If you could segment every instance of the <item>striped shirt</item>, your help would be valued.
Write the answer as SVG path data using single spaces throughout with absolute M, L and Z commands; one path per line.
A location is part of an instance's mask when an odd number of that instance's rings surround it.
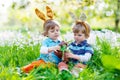
M 74 42 L 72 42 L 69 46 L 70 51 L 74 54 L 77 55 L 85 55 L 85 53 L 88 53 L 93 54 L 93 49 L 90 44 L 87 43 L 87 40 L 82 41 L 81 43 L 77 44 Z M 79 63 L 80 61 L 75 59 L 71 59 L 72 62 L 75 63 Z M 84 61 L 83 63 L 85 63 Z

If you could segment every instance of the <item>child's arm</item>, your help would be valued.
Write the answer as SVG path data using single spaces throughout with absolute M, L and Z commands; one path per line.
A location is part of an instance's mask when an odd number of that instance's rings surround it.
M 69 54 L 68 52 L 67 57 L 71 58 L 76 59 L 82 62 L 85 62 L 89 61 L 92 55 L 91 53 L 85 53 L 85 55 L 77 55 L 70 53 Z
M 60 50 L 60 46 L 54 46 L 52 47 L 48 47 L 48 52 L 51 53 L 49 52 Z
M 59 50 L 60 48 L 60 46 L 47 47 L 43 46 L 42 46 L 40 50 L 40 53 L 47 54 L 53 51 Z
M 90 53 L 85 53 L 85 55 L 80 55 L 78 60 L 82 62 L 88 62 L 91 58 L 92 54 Z

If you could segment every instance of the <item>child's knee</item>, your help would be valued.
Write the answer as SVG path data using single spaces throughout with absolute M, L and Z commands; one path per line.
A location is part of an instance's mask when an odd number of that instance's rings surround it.
M 75 65 L 75 67 L 80 68 L 85 68 L 87 66 L 85 64 L 79 63 Z

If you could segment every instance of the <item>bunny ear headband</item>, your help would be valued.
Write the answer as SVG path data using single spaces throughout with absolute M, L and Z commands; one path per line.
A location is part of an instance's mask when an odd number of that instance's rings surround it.
M 42 12 L 36 8 L 35 11 L 36 15 L 45 22 L 48 20 L 43 12 Z M 52 9 L 48 6 L 46 6 L 47 15 L 52 21 L 53 18 L 53 14 L 54 16 Z
M 75 16 L 76 15 L 71 12 L 69 12 L 70 16 L 72 17 L 76 24 L 78 24 L 79 23 L 85 27 L 87 34 L 89 32 L 88 29 L 88 27 L 85 22 L 87 18 L 86 14 L 85 13 L 81 13 L 80 17 L 79 18 L 79 19 Z

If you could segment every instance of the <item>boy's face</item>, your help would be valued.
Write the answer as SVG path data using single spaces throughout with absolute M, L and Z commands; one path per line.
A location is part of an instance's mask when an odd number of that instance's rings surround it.
M 60 32 L 60 28 L 57 26 L 56 25 L 54 29 L 49 29 L 48 31 L 48 35 L 47 36 L 52 39 L 55 40 L 57 40 L 59 36 Z
M 80 43 L 85 40 L 86 40 L 85 34 L 83 34 L 83 33 L 79 31 L 78 33 L 74 33 L 74 38 L 76 42 L 76 43 Z

